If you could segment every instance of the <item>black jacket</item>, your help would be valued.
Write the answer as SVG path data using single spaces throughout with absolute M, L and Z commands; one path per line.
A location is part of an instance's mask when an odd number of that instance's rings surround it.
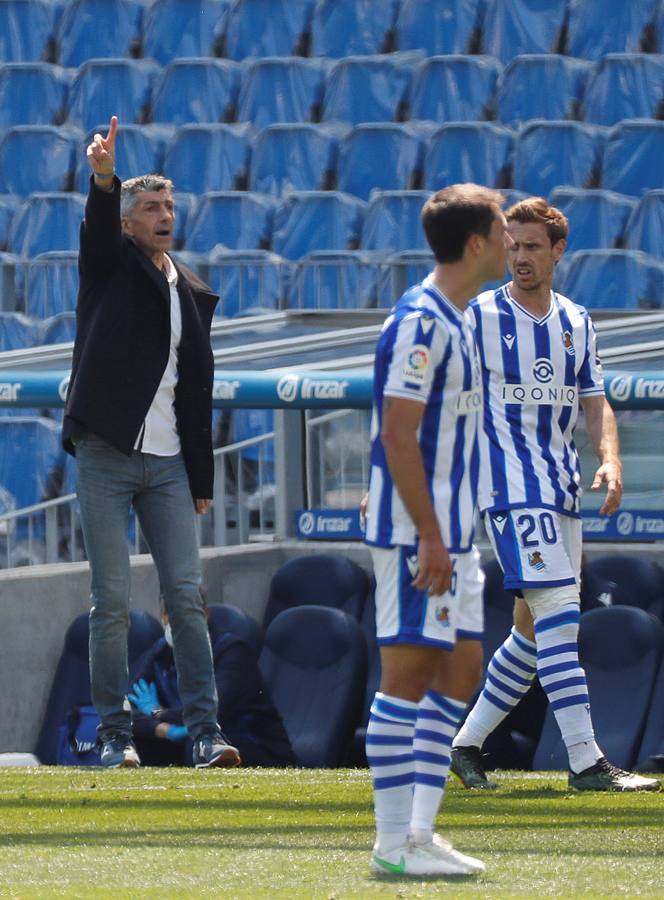
M 73 437 L 88 430 L 129 456 L 167 365 L 170 345 L 170 296 L 167 278 L 120 228 L 120 179 L 115 179 L 112 192 L 97 189 L 92 178 L 80 235 L 79 271 L 80 285 L 76 309 L 77 331 L 63 425 L 63 443 L 66 450 L 74 455 Z M 182 334 L 179 350 L 178 381 L 175 392 L 175 415 L 192 498 L 208 499 L 213 497 L 213 464 L 211 428 L 213 361 L 209 338 L 212 317 L 218 298 L 193 272 L 177 265 L 182 317 Z

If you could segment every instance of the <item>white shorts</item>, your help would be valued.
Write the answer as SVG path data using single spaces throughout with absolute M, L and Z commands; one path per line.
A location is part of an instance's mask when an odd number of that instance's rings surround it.
M 426 592 L 413 587 L 412 582 L 417 572 L 417 547 L 399 545 L 393 548 L 371 547 L 376 584 L 375 598 L 377 639 L 380 645 L 399 644 L 414 644 L 433 645 L 451 649 L 458 638 L 481 639 L 483 632 L 483 592 L 484 576 L 479 564 L 480 556 L 475 547 L 463 554 L 450 554 L 453 566 L 452 583 L 449 591 L 442 595 L 429 596 Z
M 504 574 L 504 587 L 508 590 L 579 585 L 582 547 L 582 520 L 547 509 L 535 508 L 487 512 L 484 516 L 485 530 Z

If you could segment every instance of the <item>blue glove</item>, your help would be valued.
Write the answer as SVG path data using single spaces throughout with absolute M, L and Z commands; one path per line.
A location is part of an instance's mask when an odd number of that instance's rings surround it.
M 151 715 L 153 711 L 159 709 L 160 705 L 157 694 L 156 684 L 152 683 L 148 684 L 144 679 L 141 679 L 132 686 L 132 693 L 128 693 L 128 698 L 133 705 L 143 714 L 147 716 Z
M 166 739 L 175 742 L 186 740 L 188 733 L 186 726 L 170 725 L 166 733 Z

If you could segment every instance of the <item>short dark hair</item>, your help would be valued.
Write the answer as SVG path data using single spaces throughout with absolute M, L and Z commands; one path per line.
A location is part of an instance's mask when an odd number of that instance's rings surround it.
M 534 223 L 544 224 L 552 246 L 556 244 L 559 240 L 567 238 L 569 229 L 568 221 L 564 214 L 541 197 L 529 197 L 518 202 L 510 207 L 505 214 L 508 222 L 515 222 L 523 224 Z
M 438 263 L 451 263 L 461 259 L 468 239 L 472 234 L 479 234 L 487 238 L 496 217 L 496 207 L 500 208 L 505 198 L 500 192 L 472 183 L 451 185 L 437 192 L 426 201 L 422 210 L 421 219 L 427 240 Z

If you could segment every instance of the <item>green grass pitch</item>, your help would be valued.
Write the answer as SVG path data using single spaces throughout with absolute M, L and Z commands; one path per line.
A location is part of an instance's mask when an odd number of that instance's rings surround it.
M 464 851 L 482 858 L 488 871 L 478 878 L 385 880 L 368 874 L 368 858 L 373 836 L 370 778 L 366 770 L 235 770 L 149 769 L 114 771 L 42 767 L 33 769 L 3 769 L 0 778 L 0 897 L 163 898 L 319 898 L 337 900 L 345 898 L 510 897 L 664 897 L 664 794 L 598 794 L 569 792 L 562 773 L 499 773 L 500 791 L 491 794 L 466 791 L 451 779 L 438 828 Z

